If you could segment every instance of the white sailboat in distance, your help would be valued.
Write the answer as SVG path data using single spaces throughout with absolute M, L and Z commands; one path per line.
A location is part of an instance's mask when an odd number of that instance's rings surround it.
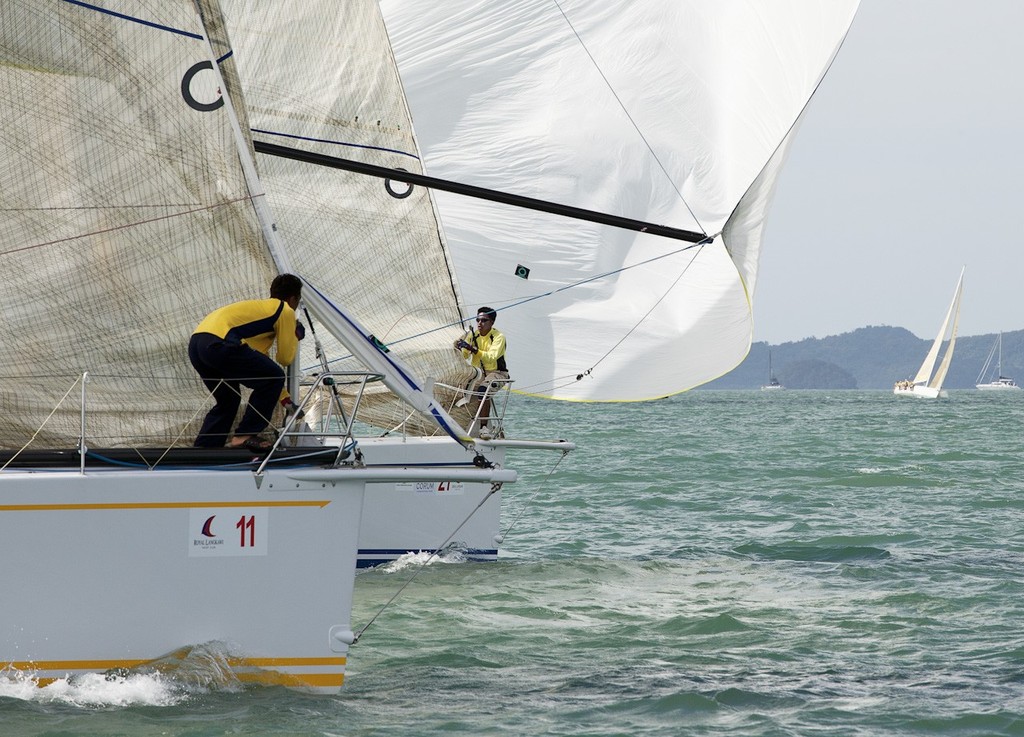
M 769 349 L 768 356 L 768 383 L 760 387 L 762 391 L 782 390 L 784 387 L 775 376 L 772 369 L 772 359 L 771 352 Z
M 993 345 L 977 378 L 976 389 L 987 391 L 1012 391 L 1021 389 L 1014 379 L 1003 375 L 1001 362 L 1002 348 L 1002 333 L 1000 332 L 996 341 Z M 993 358 L 995 358 L 995 374 L 986 382 L 985 378 L 989 376 Z
M 964 274 L 964 269 L 962 269 L 951 303 L 936 337 L 918 372 L 913 379 L 897 381 L 894 387 L 894 394 L 898 396 L 909 396 L 921 398 L 935 398 L 948 396 L 942 387 L 953 356 L 957 333 Z M 946 342 L 946 350 L 936 371 L 935 365 L 942 347 Z

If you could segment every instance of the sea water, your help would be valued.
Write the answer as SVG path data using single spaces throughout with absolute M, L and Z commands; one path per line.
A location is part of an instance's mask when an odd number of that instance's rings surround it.
M 0 680 L 0 733 L 3 737 L 284 735 L 297 736 L 456 735 L 1024 735 L 1024 393 L 952 392 L 947 400 L 917 400 L 880 392 L 787 392 L 697 392 L 655 402 L 618 405 L 569 405 L 518 398 L 509 423 L 516 434 L 574 440 L 580 448 L 562 460 L 537 452 L 511 454 L 522 480 L 504 490 L 503 522 L 508 531 L 497 564 L 415 556 L 357 576 L 354 625 L 372 623 L 350 653 L 346 684 L 339 695 L 315 696 L 274 688 L 243 688 L 216 669 L 217 652 L 196 658 L 189 671 L 167 677 L 90 678 L 38 689 L 12 679 Z

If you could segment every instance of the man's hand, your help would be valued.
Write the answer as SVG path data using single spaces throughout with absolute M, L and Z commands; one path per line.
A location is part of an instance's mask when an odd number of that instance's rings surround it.
M 297 412 L 296 419 L 303 419 L 304 415 L 304 412 L 300 411 L 298 407 L 293 402 L 290 397 L 285 397 L 280 402 L 285 411 L 286 417 Z

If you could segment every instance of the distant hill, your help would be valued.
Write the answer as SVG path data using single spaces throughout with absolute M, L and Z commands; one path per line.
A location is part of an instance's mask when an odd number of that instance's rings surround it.
M 933 340 L 918 338 L 904 328 L 885 326 L 869 326 L 836 336 L 813 338 L 770 346 L 764 342 L 754 343 L 746 360 L 730 373 L 700 388 L 707 389 L 755 389 L 768 382 L 768 352 L 770 347 L 773 373 L 785 387 L 795 389 L 891 389 L 896 379 L 913 378 Z M 993 334 L 958 337 L 951 366 L 943 388 L 949 389 L 973 388 L 987 356 L 999 335 Z M 1024 330 L 1003 333 L 1002 374 L 1015 378 L 1024 386 Z

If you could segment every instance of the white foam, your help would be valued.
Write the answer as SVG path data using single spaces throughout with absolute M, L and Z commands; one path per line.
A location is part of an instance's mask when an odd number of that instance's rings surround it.
M 435 555 L 427 552 L 406 553 L 395 560 L 379 567 L 382 572 L 389 573 L 395 573 L 426 565 L 435 565 L 457 563 L 462 563 L 467 560 L 463 551 L 452 549 Z
M 0 696 L 41 703 L 63 703 L 82 706 L 124 706 L 137 705 L 170 706 L 180 703 L 188 696 L 174 681 L 159 674 L 132 674 L 121 676 L 97 673 L 83 674 L 59 679 L 43 687 L 38 686 L 30 673 L 6 671 L 0 674 Z

